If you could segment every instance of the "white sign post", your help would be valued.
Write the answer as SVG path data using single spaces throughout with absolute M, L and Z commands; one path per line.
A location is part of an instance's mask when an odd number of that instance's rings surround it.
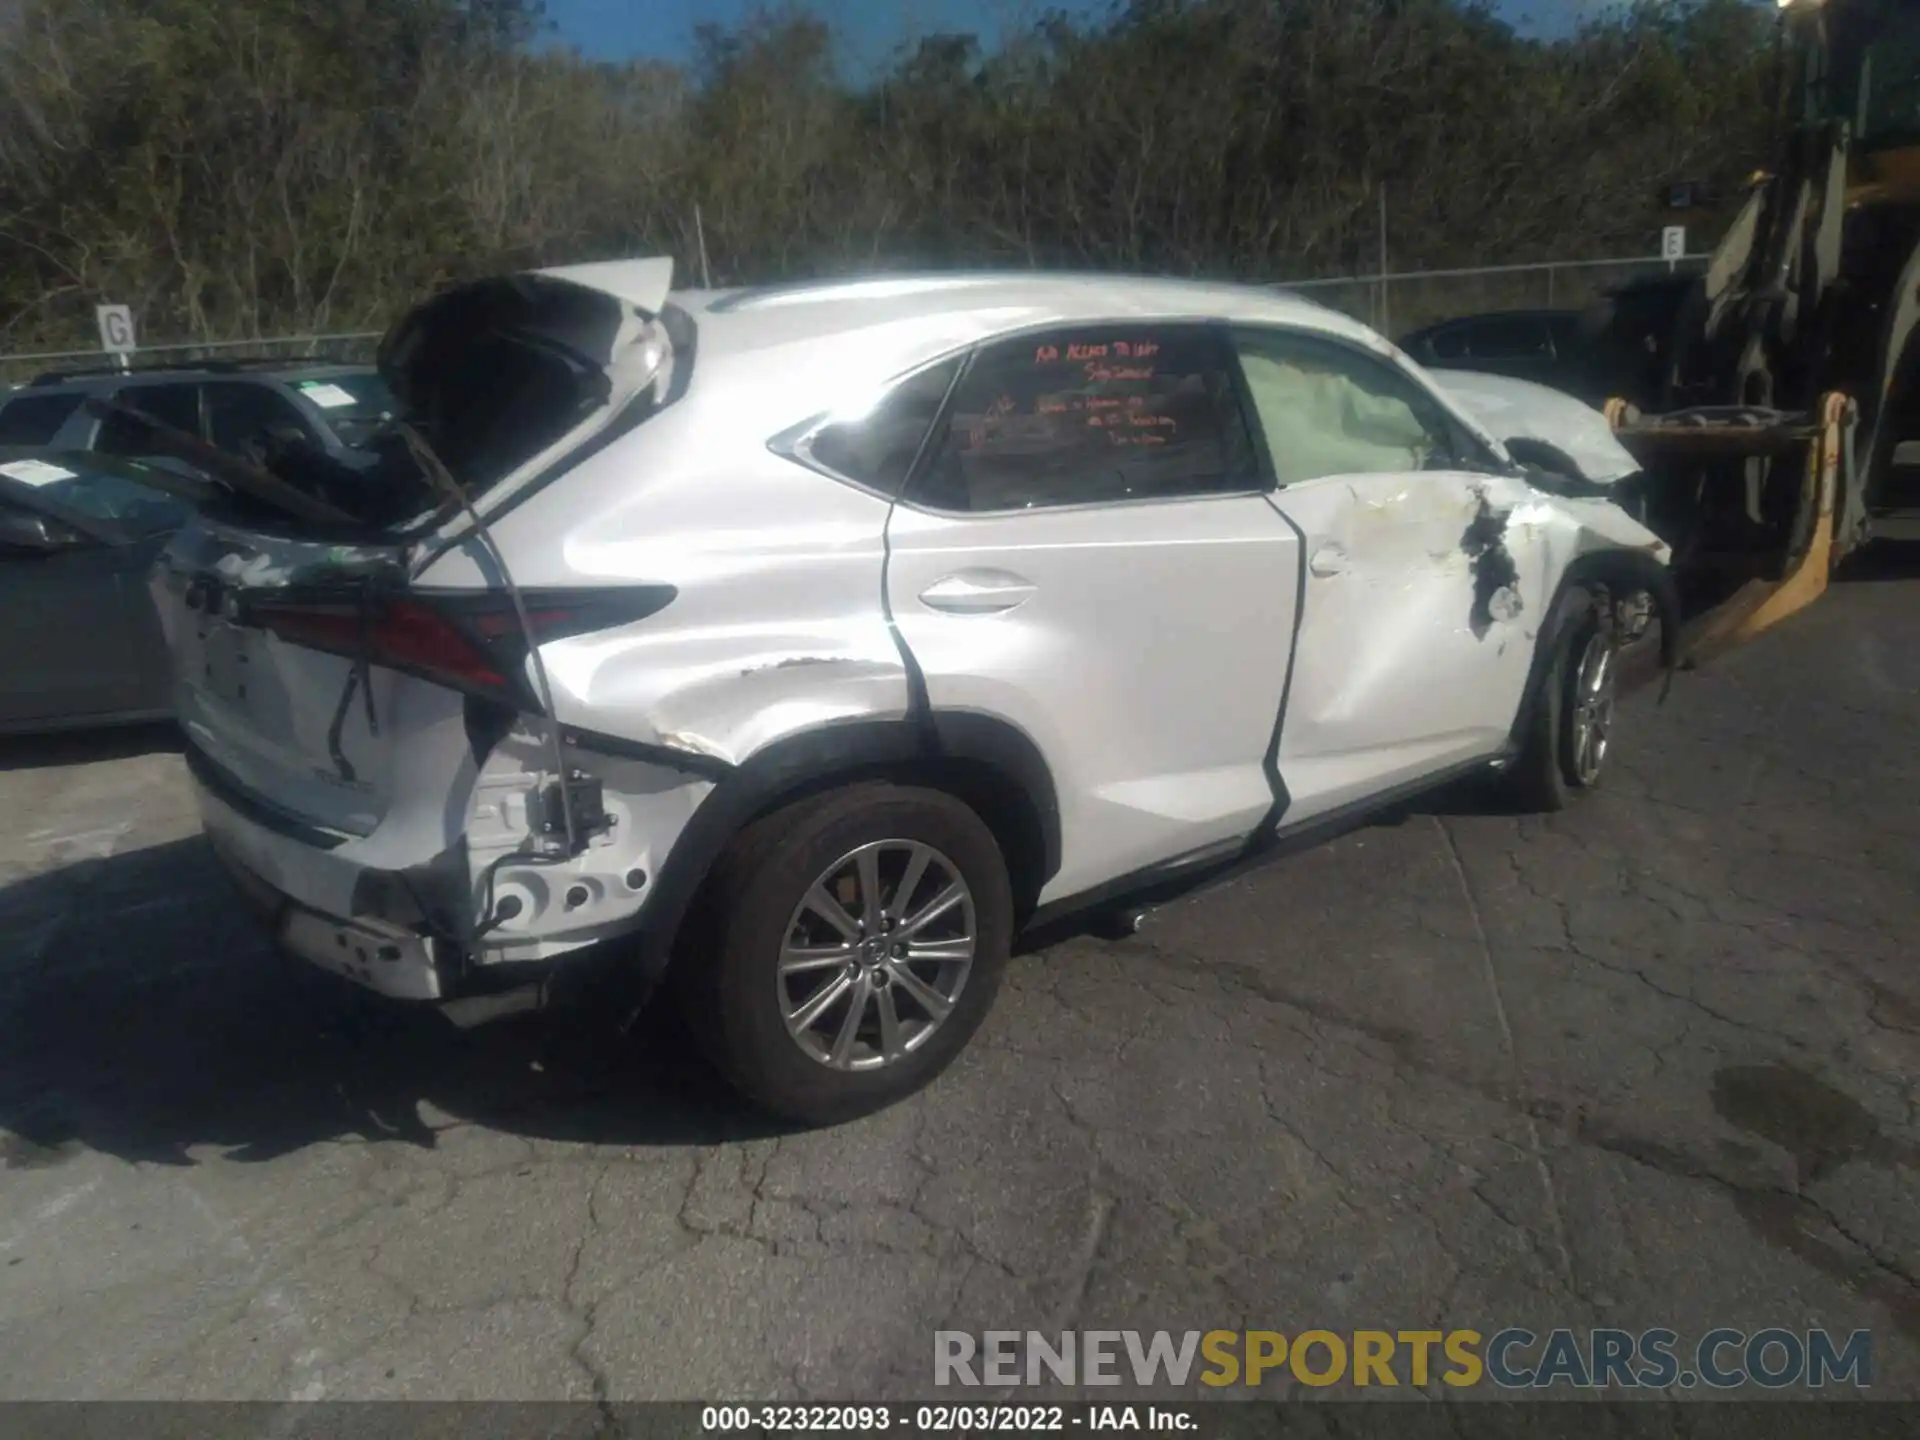
M 135 323 L 131 308 L 124 305 L 104 305 L 95 308 L 102 350 L 117 357 L 123 370 L 128 368 L 128 358 L 137 350 Z
M 1668 262 L 1670 273 L 1676 268 L 1678 262 L 1686 256 L 1686 230 L 1684 226 L 1668 226 L 1663 229 L 1661 255 Z

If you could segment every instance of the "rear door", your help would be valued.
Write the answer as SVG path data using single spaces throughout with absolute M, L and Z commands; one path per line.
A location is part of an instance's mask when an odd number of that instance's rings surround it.
M 892 616 L 923 676 L 932 708 L 992 713 L 1023 728 L 1052 766 L 1061 804 L 1062 867 L 1040 898 L 1059 899 L 1149 867 L 1241 841 L 1272 813 L 1275 795 L 1265 766 L 1286 679 L 1301 556 L 1293 532 L 1269 504 L 1222 332 L 1208 327 L 1137 324 L 1066 327 L 992 344 L 972 356 L 888 525 L 887 597 Z
M 168 705 L 164 648 L 144 578 L 171 528 L 186 516 L 186 505 L 112 476 L 79 475 L 64 467 L 34 460 L 0 463 L 0 510 L 43 517 L 61 542 L 55 549 L 0 544 L 0 722 L 9 725 L 74 722 L 164 711 Z
M 1233 337 L 1278 485 L 1272 501 L 1304 537 L 1306 571 L 1300 632 L 1278 753 L 1278 769 L 1291 798 L 1288 823 L 1313 817 L 1501 750 L 1517 712 L 1545 599 L 1545 555 L 1519 508 L 1535 498 L 1421 384 L 1382 357 L 1332 339 L 1277 329 L 1245 329 Z

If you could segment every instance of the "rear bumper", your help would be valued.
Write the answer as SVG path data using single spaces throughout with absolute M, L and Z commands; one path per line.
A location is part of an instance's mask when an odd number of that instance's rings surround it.
M 230 833 L 208 825 L 206 836 L 240 895 L 269 929 L 277 945 L 288 953 L 384 996 L 397 1000 L 434 1002 L 450 998 L 457 992 L 459 973 L 458 954 L 433 937 L 387 922 L 373 919 L 347 920 L 304 906 L 269 882 L 236 853 Z

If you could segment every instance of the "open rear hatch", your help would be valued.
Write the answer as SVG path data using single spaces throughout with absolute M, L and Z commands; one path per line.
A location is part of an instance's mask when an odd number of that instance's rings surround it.
M 288 514 L 241 474 L 221 476 L 236 503 L 209 506 L 174 539 L 155 571 L 153 587 L 175 666 L 178 714 L 200 777 L 232 806 L 316 844 L 370 835 L 410 792 L 442 809 L 461 763 L 471 763 L 481 717 L 542 709 L 529 676 L 530 634 L 546 639 L 614 622 L 606 595 L 527 594 L 525 623 L 506 588 L 432 593 L 414 583 L 423 565 L 473 526 L 510 506 L 530 488 L 561 473 L 600 438 L 623 430 L 659 402 L 675 350 L 663 320 L 672 262 L 649 260 L 507 276 L 464 285 L 404 316 L 381 345 L 380 368 L 405 417 L 463 494 L 436 489 L 403 444 L 390 445 L 375 482 L 393 488 L 339 520 Z M 434 813 L 435 829 L 461 821 Z

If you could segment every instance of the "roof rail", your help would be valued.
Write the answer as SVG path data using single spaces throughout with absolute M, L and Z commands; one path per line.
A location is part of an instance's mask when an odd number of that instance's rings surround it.
M 265 370 L 285 370 L 330 367 L 352 367 L 354 363 L 320 356 L 281 356 L 238 359 L 184 360 L 171 362 L 155 361 L 126 366 L 106 365 L 71 368 L 40 373 L 27 382 L 27 386 L 44 386 L 68 383 L 75 380 L 110 377 L 131 377 L 161 373 L 206 374 L 226 374 Z

